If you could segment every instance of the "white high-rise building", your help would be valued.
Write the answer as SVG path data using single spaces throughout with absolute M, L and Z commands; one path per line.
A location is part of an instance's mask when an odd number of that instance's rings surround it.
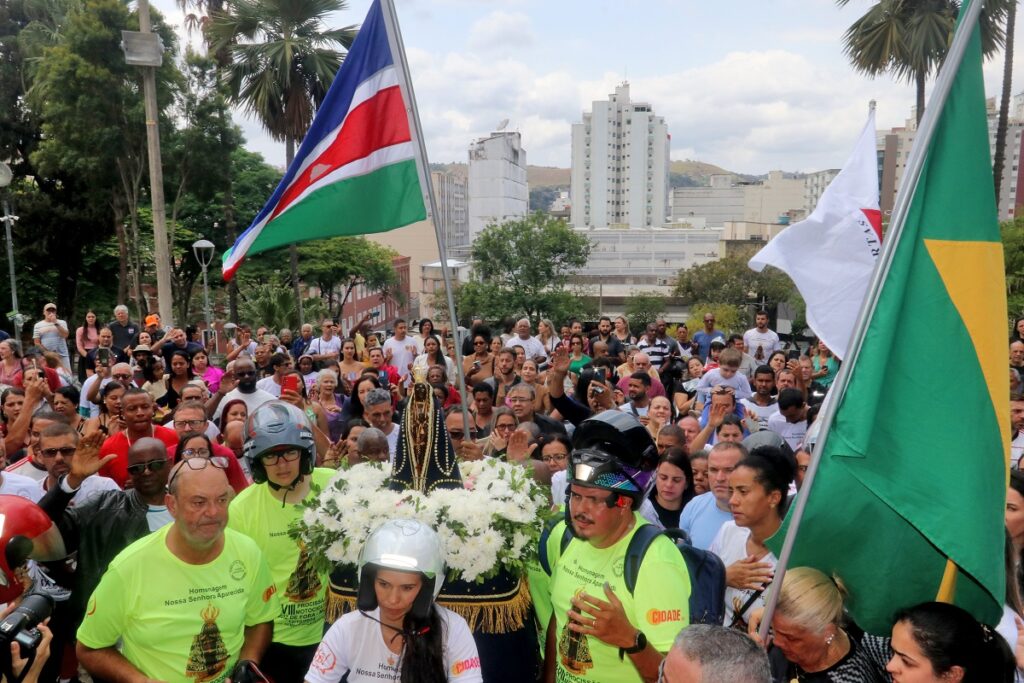
M 435 218 L 443 232 L 449 257 L 465 258 L 468 254 L 471 245 L 467 217 L 467 183 L 464 177 L 449 172 L 431 171 L 432 183 L 438 214 Z
M 593 101 L 591 113 L 583 113 L 583 122 L 572 125 L 571 223 L 576 228 L 591 227 L 641 228 L 662 227 L 668 220 L 670 209 L 669 179 L 670 139 L 665 119 L 655 115 L 650 104 L 630 101 L 629 84 L 625 82 L 605 101 Z
M 529 194 L 527 179 L 526 153 L 521 144 L 520 132 L 494 132 L 489 136 L 475 141 L 469 146 L 468 175 L 468 223 L 470 244 L 490 224 L 512 219 L 520 219 L 528 214 Z

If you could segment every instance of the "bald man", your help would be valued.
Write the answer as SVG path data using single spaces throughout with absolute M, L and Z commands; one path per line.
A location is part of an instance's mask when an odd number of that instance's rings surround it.
M 233 494 L 225 472 L 227 463 L 217 456 L 184 460 L 171 470 L 165 502 L 173 522 L 126 548 L 112 563 L 89 601 L 87 613 L 78 634 L 77 659 L 92 676 L 108 680 L 182 680 L 189 678 L 208 681 L 239 680 L 258 663 L 271 639 L 273 620 L 281 609 L 270 571 L 257 545 L 250 538 L 226 528 L 228 505 Z

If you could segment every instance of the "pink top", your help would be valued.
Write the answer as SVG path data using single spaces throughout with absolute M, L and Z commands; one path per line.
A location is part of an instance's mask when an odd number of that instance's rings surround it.
M 221 380 L 224 374 L 225 374 L 223 370 L 211 365 L 207 369 L 202 376 L 203 381 L 206 383 L 210 391 L 214 393 L 218 391 Z
M 92 327 L 87 328 L 83 326 L 76 329 L 76 343 L 80 354 L 83 350 L 87 352 L 98 346 L 98 331 Z M 88 328 L 88 333 L 85 332 Z M 81 355 L 85 355 L 83 352 Z

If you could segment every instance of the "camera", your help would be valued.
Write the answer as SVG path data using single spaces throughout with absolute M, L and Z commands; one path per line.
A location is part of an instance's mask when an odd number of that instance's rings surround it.
M 96 361 L 105 367 L 109 363 L 110 359 L 110 349 L 103 347 L 98 347 L 96 354 Z
M 35 627 L 51 615 L 54 605 L 53 599 L 47 595 L 39 593 L 30 593 L 23 598 L 20 605 L 16 609 L 0 622 L 0 643 L 17 642 L 24 653 L 35 650 L 41 642 L 42 635 Z

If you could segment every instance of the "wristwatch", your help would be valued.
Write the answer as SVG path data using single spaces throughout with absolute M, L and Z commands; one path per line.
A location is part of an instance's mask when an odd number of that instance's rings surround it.
M 637 630 L 633 646 L 626 648 L 619 648 L 619 654 L 620 662 L 624 657 L 624 655 L 629 654 L 629 655 L 636 654 L 646 649 L 648 643 L 646 636 L 641 630 Z

